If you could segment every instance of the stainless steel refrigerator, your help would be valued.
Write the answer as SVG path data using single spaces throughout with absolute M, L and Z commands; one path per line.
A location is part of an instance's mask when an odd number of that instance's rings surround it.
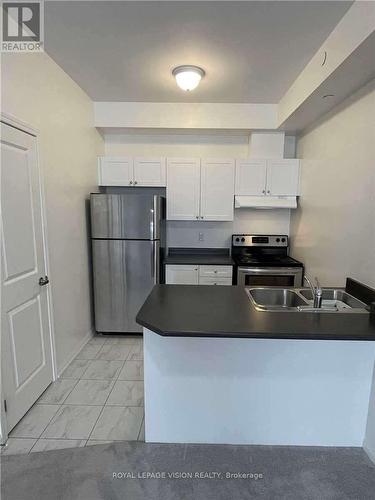
M 161 259 L 163 253 L 165 200 L 161 195 L 136 194 L 91 194 L 90 204 L 91 214 L 91 231 L 93 262 L 93 275 L 96 331 L 106 333 L 124 333 L 141 332 L 142 328 L 135 322 L 135 316 L 154 285 L 160 282 L 162 272 Z

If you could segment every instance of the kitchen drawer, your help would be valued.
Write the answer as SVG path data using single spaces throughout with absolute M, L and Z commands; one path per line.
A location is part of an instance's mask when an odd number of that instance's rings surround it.
M 232 285 L 232 277 L 228 278 L 210 277 L 201 277 L 200 275 L 199 280 L 199 285 Z
M 232 279 L 232 266 L 201 265 L 200 267 L 199 265 L 199 276 L 202 277 L 214 277 L 221 278 L 226 277 Z

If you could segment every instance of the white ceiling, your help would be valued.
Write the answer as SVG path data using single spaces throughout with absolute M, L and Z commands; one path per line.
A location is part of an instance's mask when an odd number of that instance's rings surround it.
M 306 64 L 345 13 L 352 3 L 344 1 L 272 1 L 250 2 L 223 1 L 219 2 L 189 2 L 185 1 L 163 2 L 58 1 L 45 3 L 45 43 L 47 53 L 96 101 L 206 102 L 228 102 L 277 103 Z M 172 68 L 182 64 L 194 64 L 203 67 L 207 74 L 196 91 L 188 94 L 178 89 L 171 74 Z

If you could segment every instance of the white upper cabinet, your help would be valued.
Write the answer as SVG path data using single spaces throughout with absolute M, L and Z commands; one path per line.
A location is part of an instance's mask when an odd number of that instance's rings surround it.
M 98 184 L 105 186 L 146 186 L 165 187 L 166 183 L 166 165 L 165 158 L 138 158 L 114 157 L 101 157 L 99 160 L 99 167 Z
M 127 186 L 133 184 L 133 158 L 117 157 L 99 157 L 98 172 L 98 185 L 109 186 Z
M 201 185 L 200 208 L 200 219 L 210 221 L 229 221 L 233 220 L 234 202 L 235 163 L 233 159 L 204 159 L 201 164 Z
M 162 187 L 166 186 L 166 162 L 165 158 L 134 158 L 134 185 L 139 186 L 149 186 Z
M 299 159 L 276 159 L 266 160 L 260 159 L 258 160 L 237 160 L 236 165 L 236 176 L 235 195 L 256 196 L 297 196 L 299 193 Z
M 207 160 L 181 158 L 177 159 L 168 159 L 167 164 L 167 220 L 192 220 L 225 221 L 233 220 L 234 188 L 235 163 L 233 159 L 227 160 L 216 159 L 212 160 Z
M 236 169 L 235 192 L 236 195 L 251 195 L 260 196 L 266 194 L 267 161 L 260 159 L 258 160 L 236 160 Z
M 297 196 L 299 193 L 299 160 L 295 159 L 282 159 L 278 160 L 267 160 L 267 185 L 266 194 L 272 196 Z
M 199 219 L 200 199 L 200 158 L 169 158 L 167 162 L 167 219 L 172 220 L 191 220 Z

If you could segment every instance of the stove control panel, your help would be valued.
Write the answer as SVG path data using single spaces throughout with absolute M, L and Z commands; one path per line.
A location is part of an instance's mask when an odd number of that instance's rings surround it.
M 288 247 L 288 235 L 258 235 L 240 234 L 232 235 L 232 246 L 243 247 Z

